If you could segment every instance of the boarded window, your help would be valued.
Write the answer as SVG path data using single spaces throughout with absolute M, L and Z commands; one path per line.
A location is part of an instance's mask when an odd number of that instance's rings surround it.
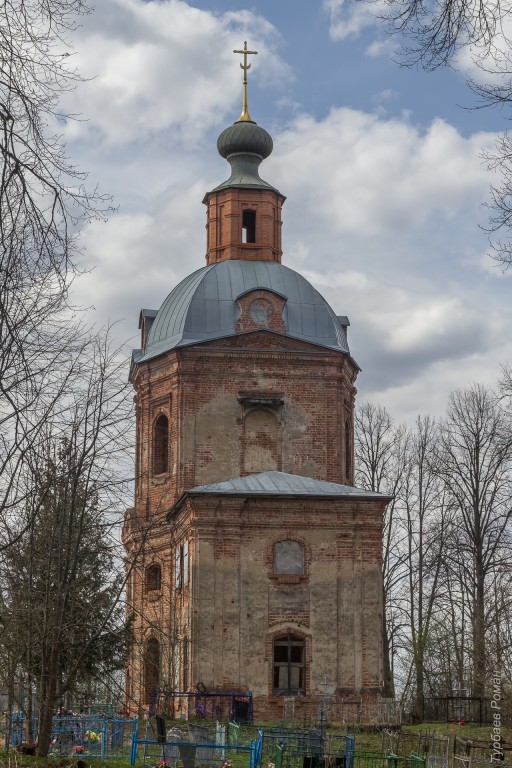
M 304 641 L 302 638 L 292 635 L 276 637 L 273 644 L 273 693 L 279 695 L 300 694 L 304 694 L 304 681 L 305 677 L 304 660 Z
M 161 590 L 161 568 L 158 564 L 154 564 L 149 566 L 146 570 L 146 590 L 148 591 Z
M 188 584 L 189 580 L 189 543 L 187 539 L 182 546 L 183 552 L 183 583 L 184 585 Z
M 289 574 L 302 575 L 304 572 L 304 547 L 300 542 L 288 540 L 275 542 L 273 549 L 273 572 L 277 574 Z
M 169 424 L 168 419 L 163 413 L 154 421 L 153 434 L 153 475 L 165 474 L 168 470 L 169 448 Z
M 182 546 L 176 546 L 175 555 L 175 589 L 180 589 L 183 584 L 182 558 Z
M 189 543 L 187 539 L 183 544 L 176 546 L 175 557 L 175 585 L 176 589 L 180 589 L 184 585 L 188 584 L 189 580 Z
M 147 641 L 144 656 L 144 683 L 145 703 L 149 704 L 153 695 L 154 698 L 159 687 L 160 671 L 160 643 L 155 638 L 151 638 Z

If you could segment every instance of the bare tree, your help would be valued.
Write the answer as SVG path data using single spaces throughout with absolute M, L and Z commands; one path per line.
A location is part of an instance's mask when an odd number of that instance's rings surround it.
M 449 64 L 460 49 L 465 46 L 478 46 L 482 55 L 492 52 L 496 36 L 503 28 L 505 8 L 498 0 L 484 3 L 475 3 L 470 0 L 459 2 L 452 0 L 435 0 L 431 5 L 419 0 L 408 0 L 403 3 L 388 0 L 388 13 L 386 17 L 394 31 L 403 35 L 405 42 L 402 52 L 404 56 L 403 62 L 409 65 L 420 65 L 429 70 Z
M 512 103 L 512 53 L 508 27 L 509 21 L 509 6 L 498 1 L 476 2 L 469 0 L 433 0 L 432 4 L 419 0 L 386 0 L 387 11 L 384 15 L 390 31 L 400 36 L 402 43 L 400 62 L 406 66 L 421 66 L 427 70 L 433 70 L 443 66 L 457 66 L 457 55 L 463 48 L 467 49 L 480 74 L 467 80 L 471 90 L 477 98 L 474 108 L 499 107 L 509 120 Z M 489 223 L 484 229 L 490 233 L 494 259 L 506 269 L 512 264 L 512 245 L 510 241 L 512 233 L 512 147 L 509 133 L 505 130 L 498 139 L 494 150 L 481 153 L 490 171 L 497 175 L 499 181 L 490 185 L 490 201 L 485 204 L 489 211 Z M 501 240 L 498 233 L 503 233 Z
M 355 423 L 355 484 L 373 491 L 380 492 L 391 495 L 393 499 L 387 507 L 384 523 L 383 564 L 383 631 L 384 669 L 384 694 L 389 697 L 394 696 L 394 686 L 392 664 L 394 637 L 399 630 L 393 609 L 393 598 L 405 575 L 404 567 L 406 560 L 403 529 L 398 523 L 401 496 L 403 485 L 407 455 L 408 432 L 404 427 L 395 425 L 388 411 L 383 407 L 366 403 L 357 409 Z
M 23 479 L 28 456 L 67 386 L 67 378 L 73 375 L 85 341 L 74 312 L 68 307 L 68 289 L 77 269 L 75 263 L 77 252 L 76 233 L 80 222 L 105 213 L 108 201 L 84 186 L 85 176 L 69 162 L 59 135 L 63 122 L 69 118 L 59 112 L 59 97 L 79 81 L 79 74 L 68 64 L 72 59 L 67 36 L 72 33 L 77 17 L 88 11 L 82 0 L 5 0 L 0 7 L 0 417 L 0 546 L 8 546 L 12 537 L 6 517 L 22 506 L 27 492 Z
M 447 510 L 442 486 L 432 467 L 438 442 L 438 427 L 431 417 L 418 417 L 415 429 L 409 442 L 408 466 L 405 475 L 403 498 L 404 513 L 403 522 L 407 531 L 407 589 L 403 606 L 407 613 L 414 681 L 414 698 L 412 706 L 412 713 L 415 720 L 422 720 L 425 691 L 426 658 L 431 640 L 431 626 L 434 619 L 440 592 L 440 578 L 442 567 L 442 555 L 446 533 L 446 523 Z
M 510 534 L 512 486 L 511 481 L 512 457 L 512 431 L 509 419 L 498 406 L 494 393 L 479 384 L 468 389 L 455 391 L 451 396 L 446 417 L 442 422 L 436 470 L 444 485 L 454 509 L 454 522 L 449 553 L 453 571 L 459 573 L 460 591 L 465 594 L 471 621 L 471 658 L 473 695 L 480 697 L 485 695 L 486 673 L 489 663 L 486 643 L 488 624 L 488 599 L 487 594 L 499 569 L 511 563 Z
M 68 377 L 66 395 L 60 398 L 57 410 L 47 419 L 25 467 L 25 482 L 28 490 L 25 515 L 18 521 L 18 534 L 5 550 L 1 566 L 4 613 L 10 619 L 0 641 L 17 664 L 36 685 L 39 703 L 38 754 L 47 755 L 53 715 L 65 694 L 77 689 L 79 676 L 93 677 L 124 665 L 122 651 L 126 640 L 121 599 L 124 582 L 119 534 L 131 470 L 131 402 L 124 361 L 108 348 L 108 340 L 95 336 L 84 349 L 72 377 Z

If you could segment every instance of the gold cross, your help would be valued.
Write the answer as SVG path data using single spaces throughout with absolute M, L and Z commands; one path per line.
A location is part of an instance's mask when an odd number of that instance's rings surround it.
M 247 71 L 252 65 L 247 63 L 247 55 L 252 54 L 257 55 L 258 51 L 251 51 L 247 49 L 247 41 L 244 41 L 244 50 L 234 50 L 233 52 L 238 54 L 242 54 L 244 57 L 244 64 L 240 63 L 240 67 L 244 70 L 244 81 L 247 82 Z
M 244 41 L 244 50 L 234 50 L 233 52 L 237 54 L 242 54 L 244 57 L 244 63 L 239 63 L 244 73 L 243 86 L 243 99 L 242 112 L 239 121 L 248 121 L 253 122 L 249 114 L 247 104 L 247 72 L 251 65 L 247 63 L 247 59 L 248 55 L 256 55 L 258 51 L 252 51 L 247 49 L 247 41 Z

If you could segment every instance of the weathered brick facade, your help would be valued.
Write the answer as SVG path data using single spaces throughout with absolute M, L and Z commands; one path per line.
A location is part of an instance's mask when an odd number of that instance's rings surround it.
M 380 693 L 382 681 L 381 617 L 382 613 L 381 543 L 385 497 L 353 489 L 353 421 L 357 367 L 346 346 L 346 319 L 337 317 L 305 279 L 281 266 L 281 208 L 284 197 L 260 179 L 257 170 L 268 134 L 236 124 L 222 146 L 228 146 L 233 178 L 207 195 L 207 268 L 189 277 L 172 292 L 158 313 L 145 310 L 141 313 L 142 350 L 134 354 L 132 371 L 136 408 L 136 478 L 134 507 L 127 511 L 123 533 L 128 569 L 127 603 L 134 616 L 135 644 L 128 664 L 126 694 L 130 709 L 148 708 L 151 689 L 192 690 L 200 682 L 209 690 L 252 690 L 256 717 L 281 717 L 284 696 L 295 695 L 299 704 L 320 693 L 341 697 L 371 697 Z M 249 151 L 252 164 L 243 161 Z

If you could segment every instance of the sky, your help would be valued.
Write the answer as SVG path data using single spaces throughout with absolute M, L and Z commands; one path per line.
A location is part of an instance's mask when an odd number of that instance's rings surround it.
M 469 56 L 461 57 L 459 67 L 429 72 L 399 66 L 398 39 L 390 36 L 377 13 L 379 4 L 336 0 L 261 0 L 250 4 L 235 0 L 99 0 L 94 12 L 84 17 L 72 38 L 72 62 L 87 80 L 63 98 L 62 107 L 80 118 L 63 121 L 62 129 L 71 161 L 89 174 L 89 184 L 112 196 L 116 211 L 107 221 L 90 221 L 81 230 L 82 266 L 90 271 L 75 283 L 73 298 L 97 325 L 115 322 L 115 336 L 130 349 L 139 346 L 138 317 L 140 308 L 158 308 L 172 288 L 185 276 L 205 264 L 205 193 L 229 177 L 229 166 L 216 152 L 217 135 L 240 116 L 242 91 L 241 57 L 232 54 L 246 41 L 256 51 L 249 74 L 249 107 L 252 118 L 272 134 L 275 151 L 260 167 L 261 176 L 288 197 L 283 210 L 283 263 L 307 276 L 339 315 L 349 315 L 351 353 L 362 369 L 357 382 L 359 404 L 368 400 L 386 406 L 396 420 L 412 423 L 418 414 L 442 415 L 451 391 L 478 382 L 494 385 L 502 365 L 512 363 L 511 306 L 512 271 L 504 274 L 490 258 L 485 205 L 493 179 L 481 155 L 505 128 L 502 112 L 468 109 L 473 102 L 464 77 L 473 67 Z

